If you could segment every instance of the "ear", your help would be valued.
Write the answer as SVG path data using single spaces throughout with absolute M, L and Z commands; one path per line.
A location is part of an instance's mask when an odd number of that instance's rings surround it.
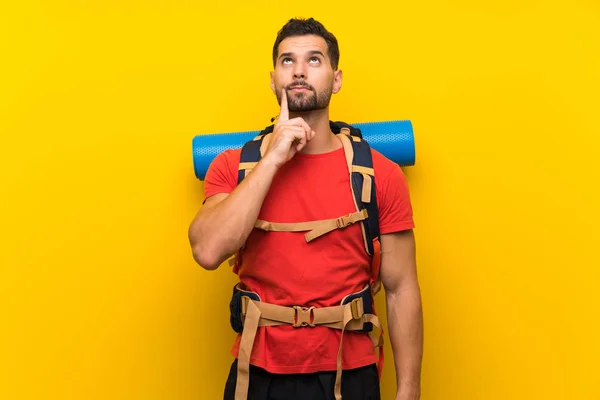
M 276 92 L 274 78 L 274 71 L 271 71 L 270 74 L 270 84 L 271 90 L 272 90 L 274 94 L 278 94 Z
M 341 90 L 342 84 L 343 73 L 342 70 L 337 70 L 333 72 L 335 73 L 334 74 L 333 93 L 335 94 L 339 92 Z

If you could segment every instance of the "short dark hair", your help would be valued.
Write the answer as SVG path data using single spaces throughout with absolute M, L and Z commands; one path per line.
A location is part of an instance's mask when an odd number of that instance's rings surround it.
M 279 44 L 286 38 L 291 36 L 314 35 L 322 37 L 326 42 L 328 49 L 328 55 L 331 61 L 332 69 L 337 70 L 339 63 L 339 48 L 337 40 L 335 36 L 325 28 L 323 24 L 313 18 L 306 19 L 300 18 L 291 18 L 280 30 L 276 38 L 273 48 L 273 66 L 275 67 L 277 61 Z

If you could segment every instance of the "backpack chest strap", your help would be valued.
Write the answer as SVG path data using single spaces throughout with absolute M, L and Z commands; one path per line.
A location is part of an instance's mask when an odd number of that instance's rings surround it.
M 265 231 L 282 232 L 296 232 L 309 231 L 305 236 L 306 241 L 309 242 L 319 237 L 336 229 L 343 229 L 350 225 L 364 220 L 368 218 L 368 214 L 366 209 L 346 215 L 338 218 L 332 219 L 305 222 L 295 223 L 278 223 L 261 220 L 257 220 L 254 227 Z

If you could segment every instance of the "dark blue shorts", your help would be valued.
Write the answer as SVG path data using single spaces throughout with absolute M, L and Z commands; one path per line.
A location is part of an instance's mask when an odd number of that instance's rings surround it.
M 276 374 L 270 373 L 258 367 L 250 365 L 248 400 L 335 400 L 334 393 L 334 388 L 336 372 L 332 371 L 303 374 Z M 368 366 L 342 371 L 342 400 L 380 400 L 380 388 L 376 363 Z M 237 359 L 231 365 L 224 392 L 224 400 L 234 400 L 237 375 Z

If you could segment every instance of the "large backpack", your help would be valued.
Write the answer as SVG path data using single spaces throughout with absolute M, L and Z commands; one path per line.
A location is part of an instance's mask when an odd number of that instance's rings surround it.
M 374 171 L 370 146 L 363 138 L 360 130 L 343 122 L 330 122 L 330 130 L 342 140 L 347 162 L 356 212 L 330 220 L 301 222 L 297 223 L 279 223 L 257 220 L 254 228 L 270 231 L 307 231 L 305 237 L 308 242 L 335 229 L 342 229 L 353 223 L 361 223 L 366 252 L 371 256 L 372 262 L 370 282 L 359 292 L 349 294 L 342 299 L 340 306 L 328 307 L 317 309 L 297 306 L 287 307 L 266 304 L 261 301 L 259 294 L 245 290 L 238 284 L 234 287 L 230 307 L 230 322 L 235 332 L 242 332 L 238 362 L 238 375 L 236 385 L 236 399 L 246 399 L 249 386 L 249 362 L 255 335 L 259 326 L 270 326 L 282 324 L 291 324 L 295 327 L 318 324 L 324 324 L 336 329 L 342 329 L 342 337 L 345 329 L 360 332 L 368 332 L 374 346 L 379 348 L 378 375 L 380 379 L 383 367 L 383 330 L 375 312 L 374 295 L 380 290 L 381 284 L 379 275 L 380 265 L 379 220 L 377 203 Z M 261 159 L 275 125 L 270 125 L 243 146 L 238 170 L 238 185 L 247 175 Z M 337 363 L 336 381 L 334 387 L 335 399 L 341 399 L 341 368 L 342 340 L 340 340 Z M 234 272 L 239 267 L 241 260 L 241 250 L 234 257 Z M 373 334 L 373 324 L 381 330 L 378 336 Z M 315 320 L 311 323 L 311 313 Z

